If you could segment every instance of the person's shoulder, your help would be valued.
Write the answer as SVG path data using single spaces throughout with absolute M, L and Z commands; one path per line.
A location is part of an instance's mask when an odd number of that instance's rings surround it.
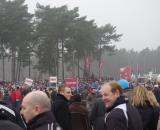
M 3 130 L 25 130 L 21 128 L 21 127 L 14 123 L 8 120 L 0 120 L 0 129 Z
M 110 113 L 110 115 L 114 118 L 120 118 L 118 117 L 122 118 L 120 117 L 125 117 L 124 114 L 123 110 L 119 108 L 115 108 L 117 109 L 113 109 Z
M 114 124 L 115 125 L 122 124 L 126 125 L 127 120 L 122 109 L 117 108 L 115 109 L 114 109 L 108 113 L 105 114 L 105 122 L 111 123 L 113 125 Z

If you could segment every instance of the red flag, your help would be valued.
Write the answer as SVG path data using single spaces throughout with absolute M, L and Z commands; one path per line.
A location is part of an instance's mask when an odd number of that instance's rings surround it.
M 120 68 L 120 78 L 128 80 L 131 80 L 131 76 L 132 70 L 130 65 L 128 65 L 122 68 Z
M 88 56 L 86 58 L 85 56 L 84 62 L 84 66 L 86 71 L 90 72 L 91 64 L 91 58 L 92 57 Z
M 99 66 L 99 78 L 100 80 L 103 76 L 104 63 L 104 61 L 101 61 L 98 66 Z

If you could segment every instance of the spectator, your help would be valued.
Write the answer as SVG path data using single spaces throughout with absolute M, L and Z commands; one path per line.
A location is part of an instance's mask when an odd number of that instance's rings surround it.
M 4 94 L 0 89 L 0 120 L 8 120 L 12 121 L 12 122 L 17 124 L 23 128 L 25 128 L 25 126 L 20 115 L 19 111 L 17 111 L 14 107 L 3 100 L 4 98 Z
M 58 127 L 52 112 L 51 111 L 51 105 L 50 100 L 46 94 L 45 92 L 39 91 L 35 91 L 28 93 L 24 98 L 22 102 L 21 114 L 22 114 L 27 124 L 27 130 L 50 130 L 48 129 L 58 130 L 56 129 L 61 127 Z
M 89 112 L 89 116 L 92 126 L 93 126 L 93 130 L 105 130 L 105 124 L 104 120 L 106 111 L 106 108 L 104 103 L 102 99 L 103 98 L 100 98 L 96 99 L 95 103 L 94 103 L 90 113 Z
M 155 86 L 153 90 L 153 92 L 159 104 L 160 104 L 160 81 L 158 80 L 156 85 Z
M 15 90 L 16 89 L 12 88 L 10 94 L 10 98 L 12 106 L 16 107 L 16 101 Z
M 91 88 L 90 91 L 90 92 L 87 96 L 87 100 L 86 98 L 87 102 L 86 101 L 87 105 L 87 108 L 89 112 L 90 112 L 92 108 L 96 98 L 97 98 L 96 88 L 95 90 L 95 88 Z
M 142 121 L 143 125 L 143 129 L 146 130 L 157 130 L 157 126 L 159 117 L 159 105 L 154 95 L 151 91 L 148 91 L 145 87 L 139 86 L 137 87 L 135 87 L 133 91 L 132 103 L 138 110 L 141 116 Z
M 77 95 L 72 96 L 72 102 L 70 106 L 69 107 L 71 114 L 72 130 L 91 130 L 91 128 L 90 121 L 89 121 L 87 108 L 82 104 L 81 100 L 81 96 L 79 94 L 75 94 Z
M 143 130 L 142 125 L 141 119 L 139 114 L 137 110 L 133 107 L 125 100 L 124 96 L 122 96 L 123 92 L 122 89 L 118 83 L 114 81 L 108 83 L 106 83 L 103 85 L 100 91 L 102 95 L 102 98 L 105 104 L 106 108 L 105 121 L 106 126 L 106 130 Z
M 0 120 L 0 130 L 25 130 L 23 129 L 19 126 L 16 124 L 15 124 L 12 122 L 8 120 Z
M 56 96 L 54 100 L 53 106 L 52 109 L 53 107 L 53 112 L 55 116 L 57 121 L 63 129 L 64 130 L 70 130 L 72 129 L 71 126 L 72 128 L 71 123 L 71 115 L 70 113 L 68 101 L 69 101 L 72 95 L 71 90 L 69 87 L 65 86 L 59 86 L 58 90 L 58 94 Z
M 17 110 L 20 110 L 21 103 L 22 99 L 22 95 L 19 87 L 17 87 L 15 93 L 15 98 L 16 102 L 15 103 Z

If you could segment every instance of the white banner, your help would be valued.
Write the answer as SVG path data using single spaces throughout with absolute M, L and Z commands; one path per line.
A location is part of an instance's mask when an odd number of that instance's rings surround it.
M 29 86 L 31 86 L 33 82 L 33 80 L 28 78 L 26 78 L 24 83 Z
M 52 83 L 57 83 L 57 77 L 55 76 L 51 76 L 53 77 L 49 77 L 49 82 Z

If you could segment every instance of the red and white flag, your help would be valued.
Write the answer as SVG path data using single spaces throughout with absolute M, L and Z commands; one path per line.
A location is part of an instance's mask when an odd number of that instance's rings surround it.
M 131 80 L 132 70 L 131 65 L 128 65 L 122 68 L 120 68 L 120 78 L 128 80 Z

